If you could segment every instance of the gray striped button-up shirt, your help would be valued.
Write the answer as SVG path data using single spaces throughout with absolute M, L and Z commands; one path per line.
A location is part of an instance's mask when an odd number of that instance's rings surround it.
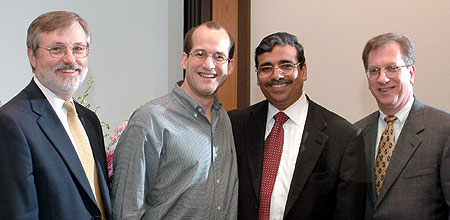
M 114 158 L 114 170 L 112 194 L 114 219 L 203 219 L 208 220 L 237 219 L 237 196 L 238 191 L 237 164 L 230 121 L 226 112 L 216 97 L 212 107 L 211 124 L 204 115 L 205 111 L 197 104 L 176 84 L 171 93 L 148 103 L 136 111 L 132 116 L 116 147 Z

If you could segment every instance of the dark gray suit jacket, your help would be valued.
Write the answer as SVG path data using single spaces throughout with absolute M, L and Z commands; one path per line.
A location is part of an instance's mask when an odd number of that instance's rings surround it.
M 377 198 L 374 183 L 374 169 L 375 149 L 378 126 L 379 111 L 375 112 L 355 124 L 362 129 L 365 140 L 365 150 L 367 166 L 368 186 L 366 208 L 366 219 L 371 220 L 431 220 L 435 219 L 444 220 L 449 220 L 450 200 L 450 114 L 422 104 L 416 97 L 396 144 L 379 197 Z
M 68 135 L 58 117 L 43 93 L 32 80 L 28 86 L 9 102 L 0 107 L 0 219 L 56 219 L 60 220 L 89 219 L 99 219 L 100 212 L 81 163 Z M 108 186 L 106 159 L 102 131 L 98 118 L 93 112 L 75 102 L 77 112 L 89 138 L 98 173 L 98 178 L 107 219 L 111 218 L 111 205 Z
M 363 138 L 359 130 L 344 119 L 309 100 L 308 113 L 303 134 L 301 143 L 284 213 L 284 219 L 306 220 L 325 219 L 361 220 L 364 215 L 366 182 L 365 183 Z M 246 108 L 230 111 L 229 113 L 232 124 L 238 162 L 239 187 L 238 218 L 243 219 L 256 220 L 258 216 L 259 194 L 261 181 L 264 143 L 268 106 L 268 101 L 266 100 Z

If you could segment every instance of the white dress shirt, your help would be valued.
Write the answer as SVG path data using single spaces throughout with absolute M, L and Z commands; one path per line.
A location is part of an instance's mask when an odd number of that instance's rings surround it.
M 55 94 L 41 83 L 40 82 L 36 77 L 34 77 L 34 81 L 43 93 L 44 95 L 47 99 L 54 110 L 65 129 L 65 130 L 69 137 L 78 155 L 78 153 L 76 145 L 76 143 L 70 129 L 67 118 L 67 111 L 63 106 L 65 100 L 62 99 Z M 84 131 L 84 133 L 88 141 L 89 141 L 89 139 L 86 133 L 86 131 Z M 73 105 L 73 99 L 69 100 L 71 101 Z M 75 105 L 74 108 L 76 109 Z
M 294 172 L 303 132 L 308 110 L 308 101 L 304 93 L 303 93 L 301 97 L 293 104 L 283 111 L 289 118 L 283 125 L 284 131 L 284 139 L 281 159 L 271 198 L 270 215 L 270 219 L 274 220 L 283 218 L 291 182 Z M 269 103 L 265 135 L 265 139 L 266 139 L 275 123 L 274 115 L 280 111 Z

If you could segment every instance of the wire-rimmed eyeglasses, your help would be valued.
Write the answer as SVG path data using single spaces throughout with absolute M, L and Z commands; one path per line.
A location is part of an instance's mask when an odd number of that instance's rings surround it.
M 386 76 L 390 78 L 393 78 L 397 76 L 401 69 L 401 68 L 405 67 L 409 67 L 409 65 L 403 65 L 399 66 L 395 65 L 389 65 L 383 68 L 371 67 L 370 67 L 365 71 L 368 79 L 373 80 L 374 80 L 378 79 L 380 74 L 381 70 L 383 70 Z
M 259 77 L 263 78 L 267 78 L 271 77 L 275 69 L 278 69 L 279 72 L 283 77 L 288 75 L 292 74 L 297 67 L 300 63 L 295 64 L 291 63 L 282 63 L 284 64 L 280 64 L 278 67 L 270 66 L 272 65 L 267 65 L 261 66 L 256 69 L 256 73 L 257 72 Z
M 190 55 L 195 59 L 199 61 L 203 61 L 207 59 L 207 57 L 211 56 L 212 61 L 217 64 L 222 64 L 228 61 L 230 61 L 230 59 L 226 57 L 226 56 L 220 53 L 216 53 L 210 54 L 204 51 L 200 50 L 198 51 L 191 52 L 187 55 Z
M 89 52 L 89 47 L 83 45 L 67 46 L 57 45 L 59 46 L 54 46 L 46 48 L 44 47 L 39 47 L 38 45 L 38 48 L 44 49 L 49 51 L 50 55 L 55 58 L 59 58 L 63 57 L 67 54 L 67 50 L 70 48 L 72 51 L 72 53 L 75 57 L 80 58 L 84 58 L 88 56 Z

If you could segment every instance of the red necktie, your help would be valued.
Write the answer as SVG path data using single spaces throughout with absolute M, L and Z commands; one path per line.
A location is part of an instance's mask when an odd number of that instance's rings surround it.
M 274 117 L 275 123 L 271 131 L 265 141 L 264 148 L 263 166 L 262 175 L 261 187 L 260 192 L 260 198 L 258 220 L 265 220 L 269 219 L 270 215 L 270 207 L 271 197 L 273 190 L 280 162 L 283 146 L 284 133 L 283 124 L 288 120 L 288 116 L 282 112 L 278 112 Z

